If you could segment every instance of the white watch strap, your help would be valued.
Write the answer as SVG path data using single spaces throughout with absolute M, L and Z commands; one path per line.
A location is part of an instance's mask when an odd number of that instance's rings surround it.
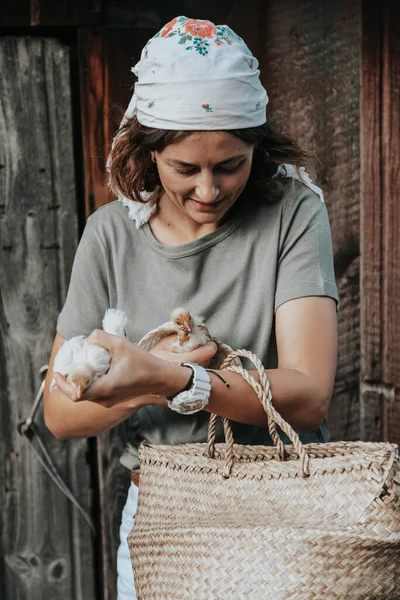
M 201 366 L 194 363 L 188 362 L 183 362 L 180 366 L 186 366 L 192 368 L 194 372 L 194 378 L 192 386 L 189 391 L 196 391 L 196 395 L 199 394 L 207 395 L 207 401 L 210 394 L 211 388 L 211 382 L 210 377 L 208 373 L 205 368 Z
M 211 383 L 210 376 L 204 368 L 194 363 L 184 362 L 180 365 L 192 368 L 194 372 L 194 378 L 192 386 L 189 390 L 182 392 L 169 401 L 168 402 L 169 408 L 183 414 L 192 414 L 201 410 L 208 404 L 211 388 Z

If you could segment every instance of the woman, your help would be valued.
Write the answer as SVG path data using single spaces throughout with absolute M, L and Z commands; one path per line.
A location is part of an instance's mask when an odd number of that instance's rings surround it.
M 147 354 L 134 345 L 145 333 L 169 319 L 172 310 L 182 305 L 203 316 L 212 333 L 234 348 L 245 348 L 255 353 L 267 368 L 276 409 L 300 434 L 302 441 L 328 441 L 326 416 L 334 380 L 337 347 L 336 314 L 337 291 L 335 285 L 329 224 L 321 193 L 299 167 L 309 164 L 309 156 L 288 138 L 274 133 L 266 122 L 267 95 L 259 80 L 258 63 L 240 37 L 227 27 L 178 16 L 148 42 L 134 71 L 138 77 L 135 91 L 109 158 L 110 184 L 121 200 L 101 208 L 89 218 L 75 258 L 66 304 L 59 317 L 45 392 L 45 416 L 48 427 L 59 438 L 94 436 L 132 416 L 132 434 L 121 462 L 133 472 L 138 472 L 137 448 L 141 440 L 169 444 L 206 441 L 209 412 L 232 419 L 235 442 L 247 444 L 271 444 L 264 411 L 254 392 L 238 374 L 223 372 L 229 388 L 214 374 L 199 367 L 216 352 L 211 343 L 181 356 L 169 351 L 170 338 L 164 339 Z M 110 371 L 91 386 L 77 403 L 74 388 L 56 373 L 58 390 L 49 394 L 54 356 L 65 339 L 80 334 L 89 335 L 89 341 L 106 347 L 112 354 Z M 118 599 L 136 598 L 126 539 L 136 510 L 137 487 L 132 484 L 123 516 L 118 563 Z M 125 340 L 98 331 L 105 310 L 110 306 L 122 308 L 131 319 Z M 197 378 L 203 378 L 202 410 L 189 415 L 170 410 L 170 399 L 179 398 L 183 389 L 198 395 Z

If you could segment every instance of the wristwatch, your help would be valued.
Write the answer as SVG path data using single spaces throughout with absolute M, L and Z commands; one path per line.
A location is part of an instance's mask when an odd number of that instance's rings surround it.
M 194 363 L 188 362 L 183 362 L 179 365 L 189 367 L 193 370 L 193 381 L 190 388 L 184 390 L 171 399 L 167 399 L 169 408 L 177 412 L 184 414 L 192 414 L 201 410 L 208 404 L 211 388 L 210 376 L 204 368 Z

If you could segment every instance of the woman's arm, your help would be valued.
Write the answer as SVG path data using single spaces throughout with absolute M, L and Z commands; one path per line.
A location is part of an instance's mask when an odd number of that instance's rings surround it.
M 137 348 L 126 339 L 99 332 L 112 342 L 109 348 L 113 359 L 109 373 L 92 385 L 88 391 L 79 402 L 75 402 L 76 389 L 58 374 L 54 374 L 59 388 L 50 394 L 50 384 L 54 375 L 53 370 L 54 358 L 65 339 L 57 333 L 53 344 L 44 391 L 44 416 L 46 425 L 56 438 L 64 439 L 95 436 L 111 428 L 133 415 L 143 406 L 150 403 L 165 405 L 165 401 L 160 400 L 156 396 L 146 395 L 153 390 L 169 390 L 173 395 L 175 388 L 182 389 L 187 382 L 190 375 L 187 368 L 172 364 Z M 216 350 L 212 345 L 207 346 L 182 355 L 174 355 L 174 361 L 188 361 L 200 363 L 212 357 Z M 136 383 L 135 393 L 131 394 L 130 389 Z M 100 390 L 100 396 L 96 396 L 96 390 Z M 166 353 L 161 352 L 161 356 L 165 357 Z
M 337 352 L 337 327 L 336 304 L 330 297 L 306 297 L 292 300 L 281 305 L 276 312 L 276 333 L 278 356 L 278 368 L 266 370 L 270 383 L 274 407 L 295 430 L 305 432 L 314 432 L 320 425 L 327 413 L 335 379 Z M 217 376 L 211 374 L 212 384 L 210 399 L 205 410 L 241 423 L 266 426 L 267 422 L 266 414 L 255 392 L 240 375 L 226 371 L 218 371 L 230 385 L 229 389 Z M 170 340 L 163 340 L 152 350 L 160 356 L 165 353 Z M 257 371 L 251 371 L 252 375 L 258 380 Z M 154 403 L 151 397 L 143 402 Z
M 326 297 L 306 297 L 289 301 L 281 305 L 276 312 L 276 333 L 278 356 L 278 368 L 266 370 L 270 383 L 274 407 L 295 430 L 311 433 L 317 429 L 327 414 L 335 378 L 337 354 L 337 319 L 335 301 Z M 257 396 L 245 381 L 239 375 L 224 371 L 223 376 L 231 385 L 229 390 L 217 377 L 213 377 L 211 398 L 205 410 L 239 422 L 257 425 L 267 425 L 265 412 Z M 257 377 L 257 371 L 251 371 Z
M 71 437 L 91 437 L 111 428 L 134 414 L 140 408 L 133 402 L 120 402 L 110 407 L 106 400 L 100 402 L 86 401 L 78 403 L 71 402 L 70 398 L 63 394 L 59 389 L 50 394 L 50 384 L 53 377 L 53 367 L 54 359 L 60 347 L 66 340 L 57 332 L 53 345 L 44 390 L 44 418 L 47 426 L 54 436 L 63 439 Z
M 296 430 L 307 432 L 315 431 L 326 415 L 332 391 L 336 367 L 337 339 L 337 324 L 335 301 L 326 297 L 307 297 L 289 301 L 281 305 L 276 311 L 276 333 L 278 352 L 278 368 L 266 371 L 270 380 L 274 407 Z M 151 404 L 167 405 L 155 395 L 174 396 L 183 388 L 188 378 L 187 369 L 174 363 L 186 360 L 200 363 L 208 357 L 193 354 L 202 350 L 200 349 L 186 355 L 177 355 L 166 350 L 171 340 L 164 339 L 152 349 L 153 355 L 142 351 L 127 341 L 96 330 L 88 339 L 93 343 L 106 346 L 113 356 L 112 365 L 109 373 L 95 382 L 83 395 L 84 400 L 93 399 L 98 403 L 106 401 L 114 406 L 125 403 L 129 406 Z M 265 412 L 256 394 L 240 375 L 224 371 L 222 376 L 231 384 L 229 389 L 212 373 L 212 389 L 209 403 L 206 410 L 239 422 L 263 426 L 267 424 Z M 59 376 L 57 381 L 66 395 L 74 401 L 74 389 Z

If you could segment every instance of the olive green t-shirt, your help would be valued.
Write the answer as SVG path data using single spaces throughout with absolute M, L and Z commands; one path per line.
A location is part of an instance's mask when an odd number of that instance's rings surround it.
M 239 199 L 224 224 L 215 231 L 187 244 L 172 247 L 160 244 L 154 237 L 148 223 L 138 230 L 128 215 L 128 209 L 117 201 L 102 207 L 89 218 L 76 253 L 66 302 L 58 318 L 57 330 L 65 339 L 79 334 L 88 335 L 94 328 L 100 328 L 105 310 L 110 307 L 123 309 L 130 319 L 127 329 L 127 338 L 137 343 L 144 334 L 168 320 L 173 309 L 183 305 L 202 317 L 212 333 L 234 348 L 245 348 L 255 353 L 267 368 L 277 368 L 277 357 L 274 322 L 275 311 L 282 303 L 295 298 L 307 296 L 328 296 L 338 301 L 334 275 L 331 238 L 326 206 L 314 192 L 298 180 L 286 179 L 284 196 L 276 203 L 260 203 L 243 195 Z M 209 412 L 201 411 L 192 415 L 182 415 L 167 408 L 149 405 L 141 409 L 131 418 L 128 445 L 120 461 L 129 469 L 138 470 L 137 447 L 144 438 L 154 444 L 173 444 L 206 441 Z M 266 427 L 232 423 L 235 442 L 243 444 L 272 444 Z M 328 441 L 329 434 L 325 421 L 316 434 L 300 434 L 302 441 Z M 222 428 L 219 422 L 216 441 L 223 441 Z

